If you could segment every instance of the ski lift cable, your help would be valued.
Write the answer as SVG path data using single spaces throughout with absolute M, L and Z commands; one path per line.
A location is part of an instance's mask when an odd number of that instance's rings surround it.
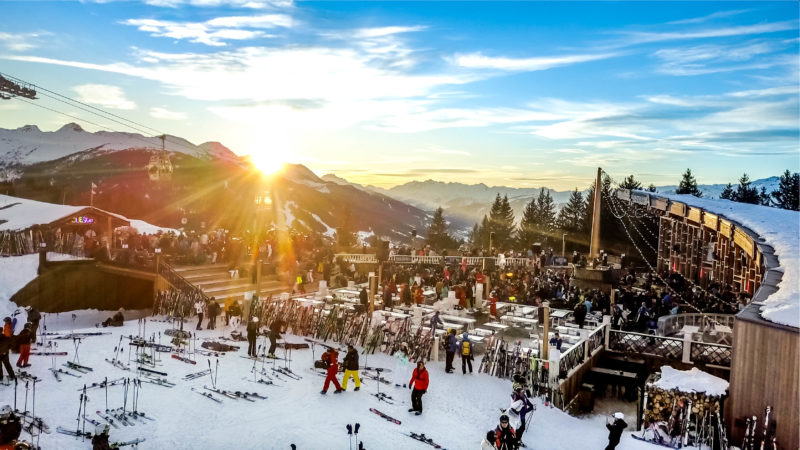
M 17 78 L 4 73 L 0 71 L 0 76 L 13 79 L 27 84 L 36 88 L 40 91 L 44 91 L 53 95 L 42 94 L 54 99 L 96 115 L 112 121 L 137 131 L 144 134 L 149 134 L 149 133 L 129 124 L 118 121 L 105 116 L 110 116 L 146 129 L 150 130 L 158 135 L 165 136 L 164 140 L 192 151 L 197 150 L 177 141 L 166 139 L 167 133 L 107 111 L 50 90 L 43 87 Z M 88 111 L 85 109 L 69 103 L 67 101 L 56 98 L 54 96 L 60 97 L 74 103 L 99 112 Z M 102 127 L 108 131 L 117 132 L 117 130 L 110 129 L 106 127 Z M 85 120 L 76 117 L 70 116 L 78 120 Z M 98 126 L 98 125 L 86 120 L 86 122 Z

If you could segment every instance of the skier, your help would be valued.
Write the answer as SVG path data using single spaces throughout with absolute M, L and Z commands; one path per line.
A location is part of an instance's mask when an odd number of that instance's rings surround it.
M 7 370 L 10 382 L 16 380 L 15 374 L 9 360 L 9 353 L 13 342 L 13 338 L 7 337 L 4 335 L 0 335 L 0 380 L 4 379 L 3 378 L 3 366 Z
M 215 329 L 216 323 L 216 319 L 220 309 L 219 305 L 216 302 L 214 297 L 212 297 L 208 305 L 207 310 L 208 318 L 207 329 L 211 330 Z
M 32 330 L 33 336 L 32 341 L 36 342 L 36 334 L 38 330 L 39 324 L 40 319 L 41 321 L 41 314 L 34 308 L 29 306 L 26 307 L 27 313 L 27 322 L 32 323 Z
M 0 448 L 7 448 L 11 449 L 15 448 L 13 445 L 20 435 L 22 431 L 22 424 L 19 417 L 15 414 L 9 405 L 5 405 L 0 410 Z
M 404 381 L 407 374 L 407 370 L 409 359 L 409 353 L 407 343 L 402 343 L 400 349 L 396 351 L 394 355 L 395 361 L 394 369 L 392 373 L 392 377 L 395 383 L 395 387 L 400 387 L 399 381 Z M 405 383 L 401 385 L 404 389 L 407 385 Z
M 496 291 L 492 290 L 490 296 L 489 300 L 490 306 L 490 316 L 495 319 L 497 318 L 497 309 L 496 305 L 498 301 L 498 297 L 497 296 Z
M 615 420 L 612 424 L 606 423 L 606 426 L 609 431 L 609 435 L 608 437 L 609 441 L 608 445 L 604 450 L 615 450 L 617 445 L 619 444 L 622 432 L 627 426 L 627 424 L 624 420 L 624 414 L 621 412 L 616 412 L 613 416 Z
M 276 358 L 274 352 L 277 346 L 277 340 L 282 337 L 280 333 L 284 324 L 282 320 L 276 319 L 271 325 L 269 334 L 270 346 L 267 357 L 272 358 Z
M 196 313 L 198 317 L 198 321 L 197 323 L 196 330 L 202 330 L 201 325 L 202 325 L 203 315 L 205 308 L 205 303 L 201 297 L 195 302 L 194 307 Z
M 458 345 L 456 337 L 456 332 L 454 329 L 450 329 L 448 335 L 447 341 L 446 358 L 446 373 L 450 373 L 454 372 L 453 361 L 455 353 L 458 349 Z
M 240 325 L 242 313 L 241 300 L 233 302 L 228 308 L 229 320 L 230 326 L 235 329 Z
M 19 351 L 20 355 L 16 364 L 18 368 L 30 367 L 28 361 L 30 354 L 32 333 L 31 331 L 31 323 L 26 323 L 21 331 L 16 338 L 20 346 Z
M 513 392 L 511 395 L 511 404 L 508 413 L 509 417 L 512 419 L 511 424 L 516 431 L 516 436 L 521 446 L 526 446 L 522 441 L 522 436 L 526 428 L 527 416 L 534 410 L 534 406 L 528 398 L 526 394 L 524 386 L 520 383 L 516 382 L 513 385 Z
M 496 428 L 494 433 L 495 445 L 498 450 L 517 450 L 518 448 L 516 434 L 509 422 L 509 416 L 505 414 L 500 416 L 500 423 Z
M 471 341 L 469 340 L 468 333 L 464 332 L 462 335 L 461 349 L 462 367 L 462 374 L 466 374 L 466 369 L 468 364 L 470 375 L 472 372 L 472 360 L 473 358 L 471 345 Z
M 322 360 L 327 364 L 327 374 L 325 380 L 323 390 L 319 393 L 326 394 L 330 384 L 332 382 L 336 388 L 335 393 L 341 393 L 342 389 L 337 379 L 338 369 L 338 352 L 330 346 L 322 356 Z
M 481 443 L 481 450 L 496 450 L 497 448 L 495 445 L 495 432 L 490 430 L 487 433 Z
M 257 357 L 256 350 L 256 340 L 258 335 L 259 329 L 259 319 L 257 316 L 253 316 L 248 324 L 246 329 L 247 333 L 248 347 L 248 355 L 252 357 Z M 200 313 L 200 317 L 202 317 L 202 313 Z
M 429 380 L 428 372 L 425 367 L 424 361 L 417 361 L 417 367 L 414 369 L 411 380 L 409 382 L 409 387 L 412 391 L 411 399 L 412 401 L 412 408 L 409 409 L 409 412 L 415 412 L 416 415 L 421 415 L 423 410 L 422 401 L 422 397 L 427 391 Z
M 346 391 L 349 378 L 353 376 L 356 386 L 354 390 L 359 392 L 361 382 L 358 374 L 359 364 L 359 358 L 358 353 L 352 344 L 348 344 L 348 349 L 343 361 L 344 367 L 345 369 L 342 386 L 342 390 Z
M 94 434 L 92 438 L 92 450 L 111 450 L 112 448 L 109 443 L 109 425 L 100 423 L 96 426 Z
M 365 287 L 362 287 L 361 291 L 359 293 L 359 303 L 365 307 L 366 309 L 369 303 L 369 295 Z

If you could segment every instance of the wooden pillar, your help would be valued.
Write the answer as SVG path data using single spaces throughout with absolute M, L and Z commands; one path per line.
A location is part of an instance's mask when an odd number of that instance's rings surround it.
M 255 263 L 256 277 L 256 281 L 255 294 L 260 296 L 261 285 L 262 273 L 262 267 L 261 260 L 256 258 Z
M 592 258 L 599 256 L 600 238 L 600 224 L 601 206 L 602 184 L 601 175 L 602 169 L 598 167 L 594 195 L 592 222 L 589 257 Z

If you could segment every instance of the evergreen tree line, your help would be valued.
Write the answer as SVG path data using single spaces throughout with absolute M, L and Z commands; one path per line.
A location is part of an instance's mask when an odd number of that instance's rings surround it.
M 587 248 L 591 228 L 595 187 L 593 182 L 585 195 L 576 188 L 571 194 L 567 203 L 558 212 L 549 189 L 544 188 L 525 207 L 518 224 L 507 196 L 502 196 L 498 193 L 490 209 L 489 214 L 484 216 L 481 222 L 475 224 L 469 235 L 469 243 L 472 248 L 505 250 L 509 249 L 528 250 L 535 243 L 540 243 L 545 248 L 557 248 L 564 237 L 569 246 L 569 250 Z M 758 204 L 799 211 L 800 176 L 787 170 L 781 176 L 778 188 L 769 194 L 763 186 L 760 191 L 752 185 L 746 172 L 740 179 L 737 187 L 729 183 L 721 194 L 721 198 L 745 203 Z M 457 247 L 461 242 L 451 236 L 448 232 L 443 210 L 440 206 L 435 212 L 427 233 L 427 243 L 437 250 Z M 624 242 L 621 225 L 605 205 L 601 210 L 600 224 L 603 241 L 610 247 L 616 242 Z M 691 170 L 687 168 L 683 174 L 675 193 L 693 195 L 699 197 L 703 195 Z M 651 183 L 646 189 L 633 175 L 629 175 L 619 184 L 619 188 L 656 192 L 656 187 Z M 601 192 L 605 199 L 613 194 L 612 179 L 606 174 L 602 180 Z
M 791 173 L 788 169 L 780 176 L 779 187 L 768 194 L 764 186 L 759 190 L 753 186 L 748 174 L 744 173 L 740 178 L 736 187 L 729 182 L 721 193 L 719 198 L 738 202 L 768 206 L 798 211 L 800 207 L 800 173 Z M 703 193 L 698 189 L 697 183 L 689 168 L 683 175 L 676 193 L 693 195 L 701 198 Z

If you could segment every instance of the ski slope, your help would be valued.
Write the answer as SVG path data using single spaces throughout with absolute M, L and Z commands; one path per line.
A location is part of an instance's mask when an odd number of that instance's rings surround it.
M 392 405 L 376 400 L 376 381 L 363 378 L 361 391 L 354 393 L 352 379 L 346 393 L 320 395 L 324 378 L 312 371 L 312 349 L 292 350 L 290 368 L 304 378 L 295 381 L 280 374 L 279 386 L 268 386 L 251 382 L 253 361 L 239 356 L 246 354 L 246 343 L 225 342 L 241 348 L 219 358 L 218 387 L 227 390 L 257 392 L 269 398 L 252 402 L 214 395 L 222 399 L 221 405 L 190 390 L 212 384 L 209 376 L 190 381 L 181 381 L 184 375 L 208 368 L 209 360 L 215 368 L 217 359 L 198 356 L 196 366 L 181 362 L 162 352 L 162 364 L 154 369 L 170 374 L 167 378 L 178 386 L 169 388 L 143 383 L 137 409 L 158 420 L 111 428 L 111 441 L 123 441 L 143 437 L 147 439 L 139 449 L 288 449 L 293 442 L 300 449 L 348 449 L 350 442 L 345 425 L 361 423 L 359 438 L 367 449 L 432 449 L 429 445 L 414 440 L 402 433 L 411 431 L 425 434 L 448 450 L 477 449 L 483 436 L 497 425 L 500 407 L 508 407 L 511 382 L 482 374 L 444 374 L 444 361 L 428 363 L 431 379 L 428 394 L 423 397 L 424 413 L 420 416 L 409 415 L 410 390 L 381 384 L 380 389 L 395 398 L 397 404 Z M 79 378 L 64 375 L 59 383 L 48 369 L 55 362 L 55 368 L 74 358 L 73 340 L 58 340 L 58 350 L 69 352 L 66 357 L 32 356 L 30 372 L 43 380 L 36 385 L 36 415 L 43 417 L 53 433 L 40 435 L 40 446 L 47 449 L 91 448 L 89 443 L 55 431 L 57 425 L 71 430 L 76 428 L 80 389 L 85 384 L 121 377 L 134 377 L 136 373 L 116 368 L 103 359 L 112 357 L 121 335 L 137 334 L 138 322 L 132 319 L 124 327 L 99 329 L 113 334 L 84 338 L 79 347 L 79 362 L 95 369 Z M 573 449 L 604 448 L 607 435 L 602 417 L 576 418 L 538 403 L 524 441 L 533 449 Z M 629 435 L 637 420 L 628 416 L 629 429 L 617 448 L 621 450 L 650 449 L 653 445 L 633 440 Z M 93 419 L 99 419 L 93 411 L 105 409 L 105 390 L 89 390 L 88 409 Z M 393 358 L 382 354 L 361 355 L 360 365 L 394 367 Z M 171 324 L 147 321 L 145 335 L 159 337 L 165 345 L 170 339 L 162 334 Z M 122 407 L 123 387 L 113 386 L 108 389 L 109 408 Z M 14 384 L 0 387 L 0 404 L 14 404 Z M 368 408 L 375 408 L 402 421 L 400 426 L 369 412 Z M 220 336 L 220 330 L 197 332 L 197 347 L 204 339 Z M 22 409 L 25 396 L 24 383 L 17 386 L 17 408 Z M 128 341 L 123 338 L 123 362 L 128 360 Z M 302 337 L 286 335 L 290 342 L 304 342 Z M 317 345 L 313 352 L 318 359 L 324 349 Z M 193 331 L 195 320 L 190 320 L 184 328 Z M 32 401 L 32 390 L 28 398 L 28 410 Z M 18 356 L 11 354 L 12 365 Z M 275 353 L 283 357 L 283 348 Z M 30 435 L 24 432 L 22 438 L 29 439 Z M 272 374 L 268 362 L 265 367 Z M 95 428 L 87 423 L 87 430 Z

